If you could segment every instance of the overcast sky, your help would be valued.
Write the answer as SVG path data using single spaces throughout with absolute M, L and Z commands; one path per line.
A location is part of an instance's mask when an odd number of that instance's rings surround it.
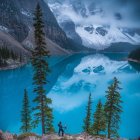
M 79 1 L 79 3 L 84 4 L 91 5 L 89 4 L 94 2 L 96 4 L 96 8 L 102 8 L 104 12 L 103 16 L 99 15 L 91 16 L 86 19 L 83 18 L 78 15 L 75 15 L 78 13 L 73 12 L 71 8 L 66 8 L 65 10 L 62 6 L 61 9 L 61 14 L 67 15 L 71 17 L 74 20 L 78 20 L 74 22 L 89 22 L 89 23 L 93 22 L 99 24 L 113 24 L 119 26 L 132 27 L 136 27 L 136 28 L 140 27 L 140 0 L 49 0 L 49 2 L 56 1 L 54 2 L 58 1 L 62 3 L 62 5 L 68 4 L 72 3 L 74 7 Z
M 82 0 L 89 3 L 90 3 L 94 1 L 96 4 L 97 5 L 102 8 L 105 12 L 105 18 L 104 16 L 103 20 L 110 20 L 110 22 L 122 25 L 123 26 L 127 26 L 140 27 L 140 0 Z M 118 21 L 119 17 L 115 19 L 114 18 L 115 13 L 118 16 L 122 16 L 119 18 L 122 18 L 120 22 L 119 19 Z
M 113 13 L 117 13 L 117 12 L 121 14 L 123 19 L 124 17 L 127 20 L 135 23 L 136 21 L 139 25 L 140 21 L 140 0 L 95 0 L 98 5 L 102 5 L 100 6 L 103 7 L 106 12 L 107 14 L 108 12 L 108 14 L 112 12 Z M 93 0 L 89 0 L 91 1 Z

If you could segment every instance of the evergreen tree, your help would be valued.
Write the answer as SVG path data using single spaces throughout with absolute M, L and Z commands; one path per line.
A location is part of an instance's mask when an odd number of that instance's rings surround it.
M 104 107 L 102 104 L 101 100 L 100 99 L 97 105 L 96 110 L 94 114 L 94 118 L 93 129 L 93 134 L 98 135 L 101 133 L 99 132 L 104 132 L 106 129 L 106 121 Z
M 23 133 L 28 132 L 30 132 L 31 128 L 32 130 L 31 120 L 32 122 L 31 116 L 31 112 L 29 102 L 27 90 L 25 88 L 24 92 L 23 107 L 22 106 L 21 117 L 21 121 L 22 123 L 21 130 Z
M 7 60 L 10 59 L 17 60 L 18 58 L 18 54 L 17 54 L 12 50 L 8 49 L 6 45 L 2 45 L 4 46 L 0 46 L 0 66 L 6 66 L 7 64 Z
M 112 84 L 108 87 L 108 91 L 105 92 L 107 93 L 106 98 L 105 109 L 107 122 L 107 126 L 108 138 L 114 137 L 118 137 L 118 133 L 117 132 L 119 128 L 120 119 L 120 115 L 122 111 L 121 103 L 122 103 L 120 92 L 121 88 L 119 86 L 120 83 L 116 77 L 115 77 Z
M 89 94 L 88 103 L 86 109 L 86 116 L 84 120 L 84 127 L 83 125 L 84 132 L 88 133 L 89 135 L 91 131 L 91 112 L 92 108 L 91 110 L 92 102 L 91 93 Z
M 53 112 L 52 108 L 51 108 L 48 106 L 50 104 L 52 104 L 52 100 L 50 98 L 46 98 L 46 100 L 47 104 L 49 104 L 45 107 L 47 107 L 46 115 L 47 117 L 45 119 L 45 127 L 46 125 L 45 130 L 48 134 L 48 132 L 54 132 L 54 129 L 52 123 L 53 125 L 53 119 L 52 110 Z
M 36 8 L 34 22 L 35 22 L 34 24 L 35 32 L 34 30 L 35 38 L 36 47 L 32 52 L 32 63 L 34 70 L 33 82 L 34 86 L 34 91 L 36 94 L 36 96 L 34 100 L 33 100 L 36 104 L 36 105 L 33 109 L 35 112 L 34 117 L 35 115 L 35 121 L 37 125 L 40 123 L 41 123 L 42 127 L 42 134 L 44 134 L 49 133 L 54 131 L 53 128 L 53 123 L 52 125 L 53 119 L 52 110 L 50 107 L 50 106 L 52 103 L 51 99 L 47 98 L 46 93 L 45 86 L 47 83 L 46 77 L 50 71 L 49 72 L 49 67 L 46 57 L 49 57 L 49 51 L 47 51 L 46 46 L 44 28 L 44 24 L 42 20 L 42 11 L 40 6 L 39 3 L 38 3 Z

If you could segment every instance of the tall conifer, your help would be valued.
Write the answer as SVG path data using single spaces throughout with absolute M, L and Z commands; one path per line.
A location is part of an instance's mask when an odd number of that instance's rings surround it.
M 102 104 L 101 100 L 100 99 L 97 105 L 96 110 L 94 114 L 94 118 L 93 129 L 93 134 L 98 135 L 102 132 L 104 132 L 106 129 L 106 121 L 104 107 Z
M 91 131 L 91 117 L 92 105 L 92 101 L 91 94 L 90 92 L 88 99 L 88 103 L 86 109 L 86 116 L 84 120 L 84 127 L 83 125 L 84 132 L 88 133 L 89 135 Z
M 122 103 L 120 92 L 121 88 L 119 87 L 120 83 L 116 77 L 115 77 L 112 84 L 109 86 L 107 91 L 105 92 L 107 93 L 106 98 L 105 109 L 107 121 L 107 126 L 108 138 L 114 137 L 118 137 L 118 132 L 120 120 L 120 115 L 122 112 L 121 102 Z
M 34 93 L 36 93 L 35 99 L 33 100 L 36 104 L 37 105 L 33 108 L 35 112 L 34 117 L 35 115 L 35 121 L 37 124 L 41 123 L 42 129 L 42 134 L 53 132 L 53 123 L 52 125 L 53 119 L 52 110 L 50 107 L 50 106 L 52 103 L 51 99 L 49 99 L 46 95 L 45 84 L 46 86 L 47 82 L 46 78 L 49 72 L 50 72 L 48 63 L 46 59 L 48 56 L 49 58 L 49 51 L 47 51 L 46 46 L 44 28 L 44 24 L 42 18 L 43 16 L 41 8 L 38 2 L 35 12 L 34 25 L 35 30 L 34 32 L 35 36 L 35 40 L 36 46 L 33 52 L 32 53 L 32 63 L 34 71 L 33 81 L 34 87 Z
M 29 103 L 28 94 L 26 88 L 24 91 L 24 96 L 22 109 L 21 114 L 21 124 L 22 122 L 21 130 L 23 133 L 30 132 L 32 128 L 31 121 L 32 123 L 31 115 L 31 111 Z

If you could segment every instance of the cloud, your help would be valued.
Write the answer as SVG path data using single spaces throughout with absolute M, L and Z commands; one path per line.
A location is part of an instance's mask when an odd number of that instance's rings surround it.
M 76 24 L 80 24 L 81 23 L 86 24 L 90 23 L 91 24 L 104 24 L 104 25 L 108 24 L 118 26 L 132 27 L 136 27 L 136 28 L 140 27 L 140 0 L 91 0 L 65 0 L 58 6 L 60 7 L 56 9 L 59 11 L 58 17 L 59 15 L 59 20 L 61 20 L 61 18 L 68 17 L 73 20 Z M 95 13 L 97 14 L 93 15 L 89 12 L 92 11 L 97 12 Z M 84 13 L 86 9 L 86 14 L 89 16 L 83 16 L 83 11 Z M 56 1 L 52 4 L 52 2 L 50 6 L 54 6 L 56 8 L 53 4 L 57 2 L 58 1 L 54 0 Z M 102 12 L 100 13 L 98 13 L 99 8 Z
M 104 18 L 106 18 L 106 19 L 111 21 L 113 24 L 113 22 L 117 24 L 122 25 L 120 24 L 131 26 L 131 25 L 134 26 L 138 26 L 139 28 L 140 20 L 140 1 L 138 0 L 94 0 L 95 4 L 99 7 L 102 8 L 105 13 Z M 116 15 L 114 14 L 118 13 L 122 16 L 122 20 L 120 21 L 116 20 L 114 15 Z M 89 2 L 90 4 L 90 1 Z

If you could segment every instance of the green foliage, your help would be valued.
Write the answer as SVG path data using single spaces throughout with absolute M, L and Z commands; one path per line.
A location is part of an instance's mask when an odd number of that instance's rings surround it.
M 51 109 L 48 105 L 52 104 L 52 100 L 50 98 L 46 98 L 46 105 L 47 103 L 46 108 L 47 111 L 45 113 L 46 117 L 45 118 L 45 127 L 46 125 L 45 129 L 46 133 L 54 132 L 54 128 L 52 124 L 53 124 L 53 117 L 52 110 L 53 112 L 52 107 Z
M 89 135 L 91 132 L 91 111 L 92 109 L 91 108 L 92 104 L 91 93 L 89 94 L 88 103 L 86 109 L 86 116 L 84 120 L 84 127 L 83 125 L 84 132 L 88 133 Z
M 105 92 L 107 93 L 106 98 L 105 109 L 107 122 L 107 126 L 108 138 L 114 137 L 118 137 L 118 133 L 117 132 L 119 128 L 120 119 L 120 115 L 122 111 L 121 102 L 122 104 L 121 96 L 119 92 L 122 89 L 119 86 L 120 83 L 116 77 L 115 77 L 112 84 L 109 86 L 107 91 Z
M 34 100 L 33 100 L 36 105 L 33 109 L 36 112 L 34 113 L 35 119 L 35 123 L 37 126 L 40 122 L 42 125 L 42 133 L 44 134 L 49 133 L 54 131 L 52 123 L 53 121 L 52 108 L 51 110 L 50 106 L 52 103 L 51 99 L 49 99 L 46 95 L 46 91 L 44 87 L 47 83 L 47 82 L 46 78 L 49 73 L 50 72 L 48 63 L 46 59 L 46 57 L 49 57 L 49 51 L 47 51 L 46 46 L 44 28 L 44 24 L 42 20 L 42 12 L 41 8 L 39 4 L 38 3 L 36 9 L 35 13 L 34 24 L 35 32 L 34 30 L 35 38 L 36 47 L 32 52 L 32 63 L 34 70 L 33 82 L 34 88 L 34 93 L 36 93 L 36 96 Z
M 9 59 L 17 60 L 18 59 L 18 55 L 16 54 L 11 50 L 10 50 L 6 47 L 0 47 L 0 66 L 8 65 L 7 64 L 7 62 L 5 62 Z
M 106 129 L 106 119 L 105 115 L 104 106 L 103 107 L 102 103 L 100 99 L 97 105 L 96 110 L 94 114 L 94 121 L 92 129 L 93 127 L 93 133 L 94 135 L 98 135 L 101 133 L 99 132 L 104 132 Z
M 25 88 L 24 92 L 23 107 L 22 106 L 21 117 L 21 121 L 22 123 L 21 130 L 23 133 L 28 132 L 30 132 L 31 128 L 32 130 L 31 120 L 32 122 L 31 116 L 31 112 L 29 102 L 27 90 Z

